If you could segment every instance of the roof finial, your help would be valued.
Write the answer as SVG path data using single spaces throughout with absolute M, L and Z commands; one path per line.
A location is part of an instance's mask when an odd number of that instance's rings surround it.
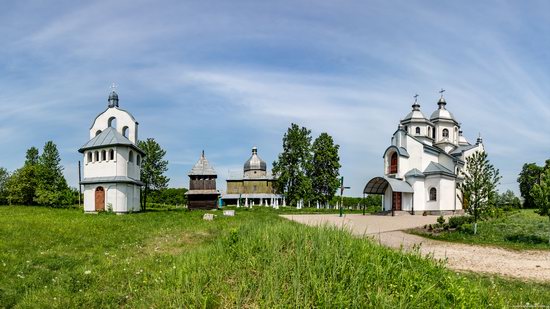
M 414 102 L 417 103 L 417 99 L 419 96 L 420 95 L 416 94 L 413 96 L 415 100 Z
M 416 94 L 412 97 L 414 98 L 414 102 L 412 106 L 413 108 L 413 110 L 419 110 L 420 106 L 418 103 L 418 99 L 419 95 L 417 94 Z
M 441 89 L 439 92 L 441 96 L 442 98 L 443 96 L 443 94 L 446 90 L 442 88 Z
M 109 104 L 108 107 L 111 108 L 115 107 L 119 107 L 118 100 L 119 102 L 118 95 L 115 91 L 115 90 L 117 87 L 117 85 L 113 82 L 110 88 L 111 88 L 112 91 L 111 92 L 108 99 Z
M 444 109 L 444 107 L 446 104 L 446 102 L 443 96 L 443 94 L 446 90 L 442 88 L 440 89 L 442 90 L 438 91 L 440 94 L 441 95 L 439 100 L 438 103 L 440 109 Z
M 477 145 L 482 144 L 483 142 L 480 131 L 477 139 L 476 144 Z
M 204 158 L 205 156 L 205 152 L 203 149 L 202 152 L 201 157 Z

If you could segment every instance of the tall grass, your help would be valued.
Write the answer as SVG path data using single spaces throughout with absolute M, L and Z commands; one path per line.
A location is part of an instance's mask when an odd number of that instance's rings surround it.
M 550 304 L 550 286 L 459 274 L 449 271 L 442 265 L 414 254 L 397 252 L 377 245 L 368 240 L 352 237 L 347 232 L 328 227 L 318 228 L 304 226 L 282 219 L 269 210 L 251 211 L 237 211 L 237 217 L 218 217 L 212 222 L 202 221 L 202 212 L 160 211 L 123 216 L 109 215 L 84 215 L 78 211 L 40 208 L 0 207 L 0 307 L 157 307 L 301 307 L 349 308 L 366 307 L 389 308 L 462 307 L 466 308 L 497 307 L 539 303 Z

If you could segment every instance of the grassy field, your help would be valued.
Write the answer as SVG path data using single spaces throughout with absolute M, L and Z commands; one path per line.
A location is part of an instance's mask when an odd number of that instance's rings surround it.
M 548 217 L 536 214 L 534 210 L 522 210 L 500 218 L 484 221 L 478 223 L 478 234 L 474 235 L 468 233 L 457 231 L 439 233 L 434 235 L 420 230 L 411 230 L 412 233 L 435 239 L 456 242 L 484 245 L 492 245 L 504 247 L 512 249 L 550 249 L 550 245 L 548 243 L 550 226 Z
M 455 273 L 432 261 L 421 258 L 414 254 L 405 254 L 381 247 L 365 239 L 358 239 L 345 232 L 331 228 L 312 228 L 279 218 L 275 212 L 268 209 L 238 210 L 236 217 L 222 217 L 218 210 L 216 220 L 209 222 L 201 220 L 203 212 L 171 211 L 156 211 L 120 216 L 111 214 L 85 215 L 77 210 L 25 207 L 0 207 L 0 307 L 154 307 L 326 307 L 334 308 L 351 307 L 403 308 L 450 307 L 476 308 L 489 307 L 507 307 L 529 304 L 550 304 L 550 285 L 503 280 L 497 278 Z

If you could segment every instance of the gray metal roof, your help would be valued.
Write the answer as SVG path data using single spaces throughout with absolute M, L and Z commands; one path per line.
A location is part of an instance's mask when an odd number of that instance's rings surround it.
M 205 156 L 204 151 L 203 151 L 200 158 L 197 163 L 196 163 L 188 174 L 190 176 L 198 176 L 202 175 L 209 176 L 207 175 L 213 176 L 211 175 L 216 176 L 217 174 L 213 167 L 211 166 Z
M 456 176 L 453 171 L 452 171 L 448 169 L 442 165 L 438 163 L 434 162 L 430 162 L 430 163 L 424 171 L 423 173 L 427 175 L 430 174 L 443 174 L 451 176 Z
M 111 127 L 104 130 L 99 134 L 90 140 L 84 145 L 79 149 L 79 152 L 84 152 L 85 150 L 105 147 L 110 146 L 116 146 L 120 145 L 127 146 L 131 147 L 135 149 L 143 155 L 145 153 L 140 149 L 128 139 Z
M 405 148 L 401 147 L 399 147 L 392 145 L 393 146 L 389 146 L 385 151 L 383 155 L 383 157 L 385 157 L 387 152 L 391 149 L 395 149 L 397 151 L 398 155 L 408 158 L 410 157 L 409 153 L 408 152 Z
M 267 167 L 266 162 L 261 159 L 257 154 L 257 148 L 253 146 L 252 150 L 252 154 L 250 158 L 245 162 L 244 167 L 244 171 L 257 170 L 259 170 L 266 171 Z
M 283 195 L 277 194 L 222 194 L 221 197 L 223 199 L 237 199 L 241 198 L 243 199 L 247 198 L 252 199 L 258 199 L 262 198 L 266 199 L 273 198 L 283 198 Z
M 368 182 L 364 189 L 363 193 L 368 194 L 384 194 L 389 185 L 391 187 L 392 191 L 397 192 L 412 193 L 414 192 L 410 184 L 404 181 L 392 178 L 384 177 L 375 177 Z
M 451 152 L 451 155 L 455 155 L 454 156 L 458 155 L 462 155 L 463 152 L 466 151 L 470 150 L 477 147 L 477 145 L 462 145 L 460 146 L 459 146 Z
M 136 184 L 142 186 L 145 184 L 139 180 L 135 179 L 125 176 L 113 176 L 111 177 L 100 177 L 84 178 L 81 182 L 81 184 L 90 184 L 111 183 L 129 183 Z
M 406 173 L 405 176 L 406 177 L 425 177 L 425 175 L 419 170 L 415 168 L 413 168 L 413 169 Z

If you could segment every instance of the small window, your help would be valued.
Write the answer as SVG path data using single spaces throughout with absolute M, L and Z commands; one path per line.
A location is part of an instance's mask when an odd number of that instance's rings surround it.
M 141 156 L 139 155 L 137 155 L 136 162 L 139 167 L 141 164 Z
M 134 160 L 133 155 L 134 157 L 133 152 L 134 151 L 130 151 L 129 154 L 129 162 L 133 162 Z
M 106 161 L 107 159 L 106 155 L 106 151 L 104 149 L 101 153 L 101 159 L 102 161 Z
M 99 153 L 100 152 L 96 151 L 94 153 L 94 160 L 95 162 L 99 161 Z
M 449 133 L 448 129 L 443 129 L 442 134 L 444 138 L 448 138 L 449 137 Z
M 128 138 L 129 134 L 129 129 L 126 125 L 125 127 L 123 127 L 122 131 L 122 135 L 127 138 Z
M 100 133 L 101 135 L 101 132 L 103 131 L 100 130 L 96 131 L 95 137 L 96 135 L 97 137 Z
M 404 129 L 408 134 L 408 126 L 405 126 Z
M 88 152 L 87 155 L 87 162 L 90 163 L 91 163 L 93 158 L 91 157 L 93 156 L 92 152 Z
M 429 192 L 429 200 L 432 201 L 436 201 L 437 199 L 437 192 L 436 188 L 431 188 Z
M 435 139 L 436 138 L 436 134 L 435 129 L 432 129 L 432 138 Z
M 418 136 L 420 133 L 420 127 L 416 127 L 415 132 Z
M 116 128 L 117 124 L 117 121 L 115 117 L 110 117 L 112 118 L 109 118 L 108 122 L 108 126 L 114 128 Z

